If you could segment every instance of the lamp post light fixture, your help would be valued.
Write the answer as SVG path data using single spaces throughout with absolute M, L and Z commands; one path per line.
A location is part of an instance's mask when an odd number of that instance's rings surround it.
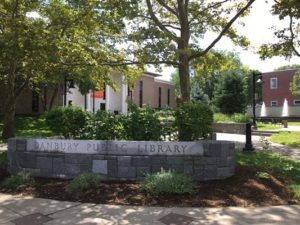
M 252 97 L 253 103 L 252 101 L 253 117 L 253 125 L 252 123 L 253 129 L 257 130 L 255 129 L 257 129 L 256 118 L 256 100 L 255 96 L 256 92 L 256 83 L 261 83 L 259 84 L 263 83 L 262 78 L 262 73 L 256 73 L 254 72 L 252 76 Z

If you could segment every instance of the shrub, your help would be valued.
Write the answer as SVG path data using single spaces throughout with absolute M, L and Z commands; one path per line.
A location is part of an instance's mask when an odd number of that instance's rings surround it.
M 23 187 L 32 185 L 34 182 L 33 178 L 27 173 L 22 172 L 16 175 L 13 175 L 10 177 L 4 180 L 4 184 L 3 182 L 4 187 L 11 189 L 16 189 L 20 187 Z
M 58 107 L 53 109 L 49 111 L 45 114 L 46 123 L 52 131 L 58 135 L 62 135 L 66 138 L 77 138 L 80 134 L 85 126 L 87 121 L 87 117 L 88 113 L 82 110 L 81 108 L 71 106 L 73 107 Z
M 236 123 L 247 123 L 251 122 L 251 120 L 249 116 L 244 114 L 236 113 L 232 115 L 228 115 L 220 113 L 215 113 L 214 116 L 214 122 L 219 122 Z
M 140 108 L 133 104 L 129 104 L 129 109 L 130 113 L 129 113 L 127 121 L 125 123 L 126 133 L 128 136 L 129 141 L 130 140 L 145 141 L 155 140 L 153 141 L 160 140 L 163 133 L 162 125 L 161 124 L 159 119 L 154 110 L 147 106 Z
M 175 120 L 174 124 L 175 128 L 178 132 L 178 139 L 181 141 L 190 141 L 202 139 L 208 137 L 212 130 L 211 127 L 213 120 L 213 113 L 209 106 L 205 104 L 193 103 L 185 103 L 178 107 L 175 111 Z
M 98 175 L 90 173 L 84 173 L 82 174 L 81 174 L 72 180 L 67 189 L 68 193 L 77 195 L 82 193 L 84 191 L 89 189 L 90 188 L 96 187 L 100 185 L 100 178 Z
M 87 125 L 85 127 L 82 131 L 80 137 L 83 139 L 90 139 L 107 140 L 124 139 L 126 138 L 126 134 L 124 126 L 125 120 L 126 122 L 126 117 L 123 115 L 115 115 L 110 112 L 106 111 L 102 111 L 98 110 L 95 114 L 90 114 L 87 121 Z
M 229 114 L 240 113 L 244 112 L 247 104 L 246 101 L 246 97 L 244 89 L 244 84 L 242 75 L 237 71 L 231 71 L 221 76 L 219 82 L 217 83 L 214 95 L 214 104 L 222 113 Z
M 191 193 L 193 190 L 194 184 L 191 178 L 183 174 L 172 171 L 167 171 L 161 170 L 163 171 L 153 174 L 147 174 L 143 183 L 143 189 L 147 192 L 157 195 L 166 193 L 167 194 L 178 194 Z
M 1 153 L 0 154 L 0 168 L 6 168 L 6 167 L 8 163 L 7 151 L 6 153 L 6 151 Z

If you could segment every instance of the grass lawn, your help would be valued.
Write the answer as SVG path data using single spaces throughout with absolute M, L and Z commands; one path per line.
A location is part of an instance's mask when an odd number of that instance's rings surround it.
M 300 148 L 300 132 L 280 132 L 280 133 L 272 135 L 271 138 L 271 140 L 272 142 L 281 144 L 286 145 L 293 148 Z
M 288 125 L 295 126 L 300 126 L 300 122 L 288 122 Z
M 268 178 L 268 174 L 272 174 L 277 175 L 283 178 L 288 181 L 288 185 L 292 195 L 299 199 L 300 199 L 300 161 L 296 161 L 285 158 L 274 154 L 262 152 L 248 153 L 244 153 L 240 151 L 236 151 L 236 156 L 237 164 L 250 167 L 255 168 L 259 171 L 259 175 L 263 175 Z M 300 131 L 299 134 L 300 136 Z
M 28 137 L 34 137 L 32 136 L 43 137 L 50 136 L 53 134 L 52 133 L 45 123 L 45 119 L 43 117 L 39 117 L 35 116 L 34 117 L 30 116 L 16 116 L 15 123 L 15 135 L 21 137 L 25 136 Z M 3 122 L 3 118 L 0 118 L 0 130 L 2 133 Z
M 279 124 L 263 123 L 259 122 L 258 124 L 257 122 L 257 126 L 258 130 L 263 130 L 261 131 L 270 130 L 277 130 L 283 128 L 283 125 Z

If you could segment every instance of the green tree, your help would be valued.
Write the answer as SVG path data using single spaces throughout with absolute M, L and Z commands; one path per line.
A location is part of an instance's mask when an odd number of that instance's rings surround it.
M 178 1 L 170 0 L 165 1 L 159 0 L 155 1 L 151 0 L 142 0 L 138 1 L 129 1 L 137 4 L 131 4 L 133 13 L 130 14 L 128 24 L 130 27 L 129 42 L 136 43 L 135 47 L 127 48 L 131 51 L 127 54 L 134 57 L 126 61 L 129 63 L 136 60 L 143 63 L 156 65 L 165 64 L 178 68 L 182 101 L 189 101 L 190 97 L 190 65 L 193 60 L 205 56 L 223 36 L 229 37 L 237 44 L 244 46 L 248 44 L 246 38 L 238 34 L 232 26 L 238 18 L 247 14 L 247 10 L 251 7 L 255 0 L 245 0 L 207 1 L 201 0 L 197 1 L 179 0 Z M 215 32 L 216 36 L 207 46 L 203 46 L 202 40 L 208 31 Z
M 272 14 L 276 16 L 281 20 L 287 20 L 288 22 L 287 26 L 283 29 L 273 28 L 275 37 L 279 40 L 275 43 L 270 43 L 262 45 L 259 51 L 259 53 L 263 59 L 272 57 L 277 56 L 283 56 L 287 58 L 291 58 L 292 56 L 296 56 L 300 57 L 300 38 L 299 34 L 300 34 L 299 30 L 300 24 L 300 0 L 276 0 L 272 8 Z
M 298 70 L 293 77 L 293 81 L 290 84 L 290 90 L 294 96 L 299 97 L 300 97 L 300 70 Z
M 209 101 L 208 97 L 201 88 L 198 82 L 196 82 L 192 85 L 191 90 L 191 98 L 190 96 L 191 102 L 196 103 L 206 103 L 206 105 Z
M 114 69 L 126 73 L 129 77 L 137 75 L 135 70 L 124 65 L 116 65 L 106 61 L 122 61 L 125 54 L 117 50 L 116 45 L 118 39 L 124 28 L 123 17 L 114 7 L 115 0 L 96 0 L 92 1 L 78 0 L 6 0 L 0 2 L 0 45 L 1 49 L 0 58 L 0 81 L 5 93 L 4 112 L 4 123 L 2 135 L 4 139 L 14 136 L 14 120 L 16 100 L 25 87 L 32 87 L 38 92 L 46 88 L 57 87 L 65 78 L 73 79 L 78 82 L 87 79 L 101 87 L 103 83 L 112 83 L 109 74 Z M 31 18 L 27 15 L 31 11 L 39 14 L 39 18 Z
M 225 74 L 218 79 L 220 79 L 218 83 L 216 88 L 214 100 L 214 104 L 220 111 L 221 112 L 226 114 L 243 113 L 245 109 L 246 105 L 246 98 L 244 90 L 244 84 L 242 74 L 241 74 L 237 71 L 230 71 Z
M 294 64 L 290 65 L 287 65 L 279 67 L 273 70 L 278 71 L 292 69 L 300 69 L 300 65 L 298 64 Z

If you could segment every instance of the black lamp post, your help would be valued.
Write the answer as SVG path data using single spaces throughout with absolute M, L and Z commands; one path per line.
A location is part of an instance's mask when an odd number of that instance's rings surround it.
M 260 73 L 256 73 L 254 72 L 252 76 L 252 100 L 253 100 L 252 104 L 253 114 L 253 129 L 257 129 L 256 118 L 256 101 L 255 97 L 256 91 L 256 83 L 262 83 L 261 77 L 262 79 L 262 74 Z M 258 77 L 259 79 L 256 78 Z
M 67 104 L 67 89 L 71 88 L 75 88 L 74 82 L 73 79 L 67 79 L 65 76 L 64 79 L 64 106 L 68 105 Z

